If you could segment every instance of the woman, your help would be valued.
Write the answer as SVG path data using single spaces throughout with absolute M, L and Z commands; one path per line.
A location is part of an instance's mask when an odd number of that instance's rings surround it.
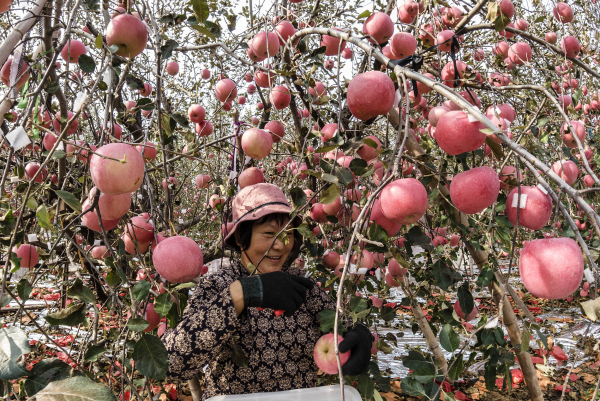
M 219 395 L 282 391 L 294 389 L 316 387 L 318 369 L 313 360 L 314 345 L 321 335 L 318 314 L 324 309 L 335 309 L 335 304 L 312 278 L 305 278 L 298 268 L 283 265 L 297 240 L 294 233 L 300 219 L 296 217 L 282 234 L 277 236 L 288 224 L 291 208 L 282 191 L 275 185 L 263 183 L 246 187 L 239 192 L 232 202 L 233 227 L 224 240 L 226 244 L 241 254 L 240 258 L 217 272 L 204 278 L 190 297 L 182 318 L 176 327 L 165 332 L 162 338 L 168 352 L 169 368 L 167 380 L 189 380 L 206 366 L 204 399 Z M 353 329 L 347 321 L 346 326 L 350 328 L 339 347 L 341 352 L 352 350 L 351 358 L 343 367 L 344 375 L 357 375 L 367 370 L 373 338 L 367 328 L 357 323 Z

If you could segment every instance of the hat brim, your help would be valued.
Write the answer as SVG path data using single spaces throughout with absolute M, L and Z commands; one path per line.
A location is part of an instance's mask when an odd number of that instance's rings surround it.
M 292 211 L 291 207 L 282 205 L 276 205 L 274 206 L 262 208 L 253 213 L 248 214 L 239 219 L 239 221 L 235 222 L 229 233 L 228 231 L 224 241 L 225 244 L 231 247 L 235 247 L 236 245 L 235 238 L 234 234 L 238 226 L 242 223 L 246 221 L 250 221 L 257 220 L 265 216 L 276 213 L 281 213 L 288 214 Z M 292 219 L 292 224 L 294 224 L 294 227 L 298 227 L 303 221 L 302 216 L 298 215 Z

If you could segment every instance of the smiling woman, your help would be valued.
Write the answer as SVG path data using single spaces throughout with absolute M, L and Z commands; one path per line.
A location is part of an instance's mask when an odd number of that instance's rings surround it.
M 225 236 L 225 244 L 241 255 L 239 259 L 215 273 L 204 277 L 190 298 L 181 321 L 174 329 L 166 331 L 162 338 L 168 352 L 169 364 L 168 380 L 190 379 L 206 365 L 204 400 L 217 395 L 280 391 L 316 387 L 318 369 L 314 359 L 315 344 L 321 335 L 319 314 L 323 309 L 335 309 L 335 302 L 310 278 L 292 264 L 293 249 L 301 244 L 302 238 L 295 229 L 301 222 L 300 216 L 290 220 L 291 207 L 280 188 L 271 184 L 262 183 L 244 187 L 232 201 L 232 228 Z M 346 332 L 350 339 L 344 346 L 352 352 L 351 359 L 343 366 L 343 373 L 353 375 L 366 371 L 369 362 L 372 337 L 367 328 L 357 327 Z M 347 329 L 353 325 L 350 318 L 342 323 Z

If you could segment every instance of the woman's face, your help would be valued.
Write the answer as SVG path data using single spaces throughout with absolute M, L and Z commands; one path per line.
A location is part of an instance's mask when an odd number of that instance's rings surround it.
M 260 224 L 255 224 L 252 228 L 252 234 L 249 248 L 242 252 L 241 259 L 244 266 L 248 266 L 249 263 L 258 264 L 258 273 L 264 273 L 280 271 L 294 245 L 294 240 L 293 231 L 289 230 L 287 234 L 287 245 L 282 240 L 286 234 L 284 233 L 277 239 L 277 235 L 289 220 L 285 220 L 281 226 L 276 220 L 272 221 Z

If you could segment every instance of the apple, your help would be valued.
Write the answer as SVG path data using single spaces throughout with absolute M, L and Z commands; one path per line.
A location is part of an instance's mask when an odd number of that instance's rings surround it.
M 382 72 L 378 71 L 371 71 L 364 73 L 358 74 L 352 78 L 349 84 L 347 92 L 347 98 L 348 106 L 353 116 L 364 121 L 368 120 L 379 115 L 384 115 L 388 113 L 394 105 L 395 93 L 394 83 L 389 76 Z
M 239 175 L 238 179 L 238 183 L 241 190 L 247 186 L 248 186 L 260 183 L 264 183 L 264 176 L 262 172 L 259 168 L 255 167 L 251 167 L 246 169 Z
M 489 167 L 483 166 L 474 168 L 456 175 L 452 180 L 450 186 L 450 197 L 455 207 L 462 212 L 468 214 L 478 213 L 490 206 L 496 201 L 500 190 L 500 183 L 495 170 Z
M 318 368 L 327 374 L 337 374 L 338 372 L 337 360 L 335 352 L 335 344 L 334 342 L 335 338 L 334 333 L 329 333 L 322 336 L 315 345 L 313 354 L 315 362 Z M 339 354 L 342 367 L 347 362 L 351 355 L 351 350 Z M 345 339 L 340 335 L 338 335 L 338 345 Z
M 276 120 L 272 120 L 267 123 L 264 128 L 267 132 L 269 132 L 271 136 L 274 143 L 279 143 L 284 136 L 285 134 L 285 126 L 280 121 Z
M 345 49 L 346 43 L 345 41 L 342 41 L 340 46 L 340 39 L 332 36 L 326 35 L 322 35 L 321 46 L 325 46 L 326 48 L 324 55 L 327 56 L 333 56 L 338 54 L 338 49 L 340 52 Z M 332 30 L 341 31 L 341 29 L 333 27 Z
M 577 38 L 570 35 L 566 35 L 561 41 L 561 49 L 565 52 L 566 56 L 570 58 L 574 58 L 581 50 L 581 46 Z
M 128 192 L 120 195 L 112 195 L 100 194 L 98 205 L 102 219 L 111 220 L 119 219 L 128 212 L 131 206 L 131 196 Z M 93 202 L 97 189 L 96 187 L 92 187 L 88 196 L 90 203 Z
M 173 61 L 174 62 L 169 62 L 166 66 L 166 71 L 169 75 L 173 76 L 177 75 L 179 71 L 179 67 L 178 63 Z
M 380 207 L 383 215 L 395 223 L 406 225 L 414 223 L 422 217 L 427 209 L 427 191 L 421 182 L 413 178 L 402 178 L 394 181 L 385 186 L 379 195 Z
M 273 143 L 271 136 L 268 132 L 257 128 L 251 128 L 244 132 L 241 139 L 242 150 L 250 157 L 257 159 L 263 159 L 271 152 Z
M 211 122 L 207 120 L 205 120 L 201 122 L 196 124 L 195 127 L 196 132 L 200 137 L 204 137 L 208 136 L 214 132 L 214 128 Z
M 573 161 L 569 160 L 562 160 L 555 162 L 552 166 L 552 170 L 560 177 L 569 185 L 571 185 L 576 182 L 580 172 L 578 167 Z
M 215 89 L 215 94 L 218 100 L 223 103 L 229 102 L 235 99 L 237 95 L 237 90 L 235 82 L 229 79 L 222 79 L 216 84 Z
M 188 117 L 191 122 L 196 123 L 201 123 L 205 118 L 206 113 L 204 107 L 198 104 L 194 104 L 189 107 L 188 112 Z
M 61 133 L 61 115 L 60 111 L 55 114 L 55 117 L 52 122 L 54 129 L 57 133 Z M 77 117 L 70 124 L 67 129 L 67 136 L 74 134 L 77 130 L 79 126 Z M 74 113 L 70 111 L 67 111 L 67 118 L 65 123 L 73 118 Z
M 472 310 L 467 317 L 460 307 L 459 299 L 454 304 L 454 310 L 459 317 L 460 318 L 466 321 L 470 321 L 474 319 L 477 315 L 478 313 L 478 309 L 476 305 L 475 304 Z
M 574 16 L 573 12 L 570 6 L 566 3 L 562 2 L 558 2 L 555 8 L 553 8 L 553 13 L 556 19 L 563 24 L 571 22 L 573 20 Z
M 394 32 L 394 24 L 391 18 L 386 13 L 382 12 L 375 12 L 368 17 L 364 23 L 362 29 L 363 33 L 369 35 L 379 44 L 387 42 Z M 369 37 L 369 41 L 373 41 Z
M 500 4 L 500 12 L 509 18 L 512 18 L 514 14 L 514 6 L 511 0 L 501 0 Z
M 162 240 L 155 248 L 152 258 L 155 269 L 160 275 L 168 281 L 175 283 L 182 283 L 191 281 L 200 275 L 203 267 L 203 255 L 201 249 L 195 241 L 190 238 L 183 236 L 174 236 Z
M 21 259 L 20 263 L 20 267 L 25 268 L 31 268 L 36 265 L 39 261 L 39 256 L 36 247 L 32 245 L 26 244 L 22 244 L 17 247 L 13 247 L 12 252 L 16 253 L 17 257 Z
M 412 34 L 405 32 L 400 32 L 393 35 L 390 40 L 389 44 L 391 52 L 395 59 L 400 59 L 412 55 L 416 50 L 417 46 L 417 42 L 415 38 Z
M 370 140 L 368 145 L 366 142 L 356 151 L 360 158 L 368 162 L 369 161 L 376 158 L 378 155 L 378 151 L 381 149 L 382 145 L 379 139 L 376 136 L 370 135 L 364 138 Z M 371 141 L 375 143 L 376 147 L 372 147 Z
M 520 253 L 519 266 L 520 276 L 525 287 L 534 296 L 546 299 L 560 299 L 565 298 L 577 290 L 581 283 L 583 277 L 584 263 L 581 250 L 575 241 L 569 238 L 559 238 L 536 239 L 526 243 Z
M 96 149 L 96 154 L 92 155 L 90 165 L 90 171 L 93 182 L 100 191 L 108 195 L 117 195 L 133 192 L 140 188 L 143 182 L 144 174 L 144 160 L 140 152 L 131 145 L 123 143 L 112 143 Z
M 39 163 L 33 162 L 29 162 L 25 167 L 25 175 L 28 180 L 34 179 L 33 178 L 40 168 L 41 167 Z M 46 167 L 44 167 L 43 172 L 39 174 L 35 180 L 36 183 L 42 183 L 46 178 L 48 173 Z
M 98 232 L 102 232 L 102 229 L 99 223 L 97 214 L 95 210 L 87 212 L 83 215 L 81 220 L 83 225 L 89 229 Z M 112 220 L 102 219 L 102 225 L 107 232 L 115 228 L 119 224 L 120 219 L 116 219 Z M 89 199 L 85 199 L 82 205 L 82 211 L 88 210 L 92 204 Z
M 544 194 L 539 188 L 530 186 L 521 186 L 521 196 L 526 196 L 525 208 L 519 208 L 519 225 L 527 228 L 531 230 L 538 230 L 544 227 L 548 222 L 552 213 L 553 208 L 552 203 L 552 199 L 549 194 Z M 518 197 L 518 188 L 514 188 L 510 193 L 506 202 L 506 213 L 509 220 L 513 225 L 516 225 L 517 217 L 517 208 L 512 206 L 514 201 L 514 197 Z
M 145 162 L 152 161 L 154 161 L 157 155 L 157 151 L 155 145 L 151 142 L 147 142 L 143 145 L 137 145 L 136 148 L 140 153 L 143 157 Z
M 268 57 L 272 57 L 276 55 L 279 49 L 280 44 L 278 35 L 273 32 L 268 33 L 264 31 L 257 33 L 252 40 L 250 48 L 256 56 L 264 58 Z
M 450 111 L 442 116 L 439 120 L 436 127 L 436 140 L 443 151 L 451 155 L 457 155 L 466 152 L 473 151 L 481 147 L 485 141 L 486 135 L 480 131 L 485 126 L 478 120 L 470 121 L 465 111 Z
M 132 58 L 142 53 L 146 46 L 148 39 L 147 27 L 141 20 L 129 14 L 120 14 L 112 18 L 106 29 L 106 41 L 109 46 L 116 45 L 119 49 L 114 53 L 119 56 Z
M 527 62 L 531 61 L 532 57 L 532 50 L 528 43 L 524 42 L 518 42 L 514 44 L 509 48 L 508 56 L 511 62 L 516 65 L 522 65 Z
M 370 220 L 379 225 L 384 229 L 390 238 L 396 235 L 400 230 L 403 224 L 396 223 L 385 217 L 381 210 L 380 205 L 379 199 L 375 199 L 373 205 L 370 216 Z
M 7 60 L 2 67 L 0 71 L 0 79 L 5 86 L 10 86 L 10 72 L 13 58 L 11 55 Z M 20 75 L 16 81 L 16 85 L 15 85 L 17 89 L 22 87 L 27 81 L 29 77 L 29 71 L 25 72 L 29 67 L 24 59 L 21 65 L 21 70 Z
M 202 69 L 204 70 L 201 73 L 201 77 L 205 80 L 211 79 L 210 78 L 211 74 L 210 70 L 206 69 Z
M 87 50 L 82 42 L 78 40 L 74 39 L 68 41 L 61 51 L 61 57 L 66 61 L 70 63 L 77 63 L 79 60 L 79 56 L 86 54 Z
M 150 324 L 147 328 L 142 331 L 146 333 L 153 331 L 159 324 L 161 319 L 160 315 L 156 312 L 154 307 L 154 303 L 148 303 L 144 311 L 144 319 Z
M 288 89 L 284 85 L 280 85 L 275 87 L 271 90 L 270 97 L 271 104 L 278 110 L 286 109 L 290 103 L 291 99 L 291 95 Z

